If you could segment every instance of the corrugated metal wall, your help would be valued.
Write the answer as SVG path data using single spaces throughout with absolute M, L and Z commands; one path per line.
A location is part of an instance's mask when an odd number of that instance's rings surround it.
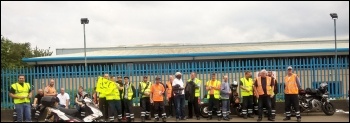
M 7 108 L 13 106 L 12 100 L 8 95 L 8 91 L 11 84 L 16 82 L 18 74 L 22 74 L 26 75 L 26 81 L 34 85 L 35 89 L 43 88 L 48 85 L 49 79 L 56 79 L 55 87 L 59 93 L 60 87 L 64 87 L 67 93 L 69 93 L 71 97 L 71 104 L 74 105 L 74 96 L 79 86 L 83 86 L 89 93 L 92 93 L 92 89 L 95 87 L 97 76 L 107 73 L 115 76 L 119 75 L 124 76 L 130 76 L 130 80 L 137 88 L 139 82 L 142 81 L 142 76 L 149 76 L 149 80 L 154 82 L 155 76 L 160 76 L 165 83 L 168 79 L 169 75 L 173 75 L 178 71 L 183 73 L 183 79 L 186 80 L 190 78 L 190 73 L 193 71 L 197 72 L 198 76 L 197 77 L 203 81 L 203 84 L 209 80 L 210 80 L 210 74 L 214 72 L 218 74 L 217 77 L 221 81 L 223 75 L 228 75 L 230 82 L 237 81 L 244 76 L 244 71 L 248 70 L 254 72 L 264 69 L 275 71 L 278 82 L 283 83 L 283 79 L 286 74 L 286 67 L 290 65 L 294 67 L 294 73 L 297 73 L 300 77 L 303 88 L 312 87 L 317 87 L 317 84 L 321 82 L 328 82 L 329 84 L 328 88 L 332 98 L 344 98 L 347 94 L 349 85 L 349 56 L 339 56 L 337 69 L 334 69 L 334 56 L 310 57 L 282 58 L 239 59 L 227 60 L 201 61 L 189 61 L 167 62 L 137 63 L 100 64 L 89 64 L 87 68 L 88 68 L 86 73 L 83 65 L 67 65 L 45 66 L 38 66 L 31 68 L 26 68 L 11 70 L 2 70 L 1 80 L 1 89 L 2 93 L 1 102 L 1 108 Z M 279 87 L 281 93 L 278 95 L 277 99 L 283 100 L 283 86 Z M 202 98 L 205 92 L 202 85 Z M 338 70 L 338 75 L 335 75 L 335 70 Z M 138 99 L 135 99 L 134 103 L 138 103 Z

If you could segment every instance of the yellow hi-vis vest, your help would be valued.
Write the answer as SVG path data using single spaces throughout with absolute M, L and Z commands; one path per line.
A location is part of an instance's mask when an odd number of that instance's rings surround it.
M 142 93 L 146 93 L 146 92 L 150 94 L 150 89 L 152 85 L 152 83 L 151 82 L 142 82 L 144 81 L 140 82 L 141 88 L 140 92 L 141 90 L 141 94 L 143 90 L 144 92 Z M 143 94 L 142 97 L 142 98 L 145 97 L 151 97 L 148 95 Z M 145 88 L 147 84 L 148 83 L 150 84 L 148 86 L 146 90 Z
M 105 98 L 106 96 L 106 91 L 108 87 L 109 81 L 109 80 L 104 78 L 100 76 L 99 75 L 96 87 L 96 92 L 100 93 L 99 94 L 99 98 Z
M 197 78 L 195 78 L 194 82 L 199 88 L 195 89 L 195 97 L 199 97 L 201 92 L 200 93 L 200 86 L 201 88 L 200 84 L 201 86 L 201 80 L 200 80 Z M 193 79 L 190 79 L 186 82 L 189 82 Z
M 248 80 L 244 77 L 240 79 L 243 85 L 242 86 L 249 90 L 250 91 L 248 91 L 241 89 L 240 88 L 241 94 L 241 96 L 249 96 L 253 95 L 253 86 L 254 82 L 253 82 L 252 78 L 249 78 Z
M 221 82 L 217 80 L 216 79 L 213 85 L 211 85 L 211 80 L 210 80 L 205 84 L 208 86 L 212 86 L 217 87 L 218 85 L 221 86 Z M 218 90 L 214 89 L 214 97 L 215 99 L 219 99 L 220 97 L 220 90 Z M 210 90 L 209 90 L 207 95 L 207 99 L 211 98 L 210 97 Z
M 11 87 L 15 89 L 15 95 L 18 96 L 23 96 L 28 97 L 29 95 L 30 86 L 29 83 L 23 82 L 23 86 L 21 85 L 17 82 L 11 85 Z M 29 98 L 25 98 L 23 99 L 14 99 L 14 104 L 29 103 L 30 103 L 30 99 Z
M 127 92 L 128 96 L 127 94 L 128 99 L 127 97 L 128 100 L 132 100 L 133 96 L 133 92 L 131 83 L 129 81 L 128 86 L 128 88 L 126 88 L 125 84 L 124 87 L 122 93 L 122 97 L 120 98 L 124 99 L 124 95 L 125 97 L 124 92 L 125 90 L 124 89 L 127 89 L 128 93 Z
M 111 81 L 109 81 L 108 86 L 108 87 L 105 92 L 106 98 L 106 100 L 118 100 L 122 99 L 120 97 L 119 89 L 120 85 L 118 83 Z

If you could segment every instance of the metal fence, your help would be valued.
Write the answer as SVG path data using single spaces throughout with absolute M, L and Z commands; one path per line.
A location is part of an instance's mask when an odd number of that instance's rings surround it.
M 129 76 L 132 83 L 137 89 L 139 83 L 144 75 L 149 76 L 149 81 L 154 82 L 156 76 L 160 76 L 164 84 L 168 79 L 169 75 L 174 75 L 177 71 L 182 72 L 184 81 L 190 78 L 190 73 L 194 71 L 197 73 L 197 77 L 202 80 L 202 85 L 210 79 L 210 74 L 214 72 L 217 73 L 217 79 L 222 80 L 222 75 L 229 75 L 229 82 L 237 81 L 244 76 L 244 71 L 248 70 L 254 72 L 264 69 L 276 71 L 276 77 L 279 83 L 282 83 L 282 86 L 278 87 L 280 92 L 277 96 L 278 100 L 283 100 L 284 98 L 283 92 L 283 79 L 286 74 L 286 66 L 293 66 L 294 72 L 300 76 L 302 87 L 305 88 L 310 87 L 315 89 L 320 82 L 329 82 L 328 90 L 330 91 L 330 97 L 340 99 L 345 98 L 348 92 L 349 74 L 349 56 L 338 56 L 338 63 L 336 67 L 334 67 L 334 57 L 332 56 L 313 57 L 275 58 L 237 59 L 220 60 L 200 61 L 187 61 L 165 62 L 139 63 L 126 63 L 104 64 L 88 64 L 86 72 L 83 65 L 65 65 L 43 66 L 37 66 L 29 68 L 9 69 L 3 69 L 1 75 L 1 107 L 6 108 L 13 107 L 13 100 L 7 95 L 11 84 L 16 82 L 18 74 L 24 74 L 26 77 L 26 81 L 34 85 L 35 90 L 46 87 L 50 79 L 56 79 L 55 87 L 59 94 L 60 87 L 64 87 L 66 91 L 71 97 L 71 105 L 73 105 L 75 96 L 79 86 L 83 86 L 90 95 L 95 87 L 97 77 L 102 75 L 104 73 L 108 73 L 111 75 Z M 201 91 L 201 98 L 206 92 L 203 85 Z M 138 105 L 138 100 L 136 97 L 134 104 Z M 338 72 L 337 76 L 334 74 L 336 69 Z M 34 90 L 33 97 L 36 92 Z

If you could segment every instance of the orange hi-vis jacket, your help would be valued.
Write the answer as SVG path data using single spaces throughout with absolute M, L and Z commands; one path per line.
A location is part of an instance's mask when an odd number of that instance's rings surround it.
M 287 94 L 298 94 L 299 92 L 297 81 L 297 74 L 293 74 L 290 76 L 287 75 L 285 78 L 285 88 L 284 93 Z

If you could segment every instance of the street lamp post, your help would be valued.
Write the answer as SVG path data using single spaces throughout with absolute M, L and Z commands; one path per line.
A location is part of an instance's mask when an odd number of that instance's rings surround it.
M 85 28 L 85 24 L 88 24 L 89 22 L 88 18 L 81 18 L 81 24 L 83 24 L 84 36 L 84 57 L 85 69 L 85 73 L 87 76 L 87 64 L 86 49 L 86 41 Z
M 337 47 L 336 32 L 336 19 L 338 19 L 338 17 L 337 13 L 330 13 L 330 15 L 334 21 L 334 28 L 335 42 L 335 57 L 334 61 L 335 75 L 335 80 L 338 81 L 338 76 L 337 78 L 338 73 L 337 68 Z
M 81 24 L 83 24 L 84 36 L 84 55 L 85 61 L 84 59 L 85 66 L 85 70 L 87 66 L 86 49 L 86 41 L 85 28 L 85 24 L 88 24 L 89 22 L 88 18 L 81 18 Z

